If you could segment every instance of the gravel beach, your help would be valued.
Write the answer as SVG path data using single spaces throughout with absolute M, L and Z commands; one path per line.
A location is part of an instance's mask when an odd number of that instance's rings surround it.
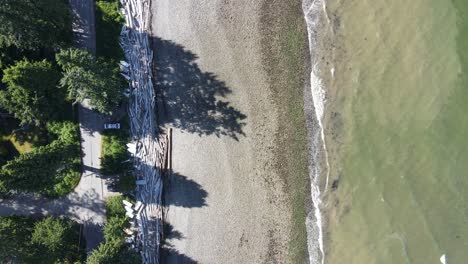
M 282 76 L 280 70 L 266 64 L 267 52 L 281 52 L 265 48 L 269 41 L 265 39 L 265 22 L 265 4 L 261 1 L 238 1 L 216 0 L 193 1 L 175 0 L 152 0 L 152 39 L 155 55 L 155 74 L 159 119 L 162 126 L 173 128 L 172 174 L 165 191 L 166 215 L 167 221 L 163 259 L 167 263 L 292 263 L 291 254 L 302 254 L 306 247 L 305 240 L 299 252 L 290 249 L 296 231 L 305 237 L 305 226 L 296 227 L 293 218 L 298 216 L 300 226 L 305 220 L 304 197 L 307 192 L 306 132 L 302 106 L 299 104 L 299 128 L 292 127 L 293 136 L 300 137 L 303 143 L 289 141 L 282 120 L 288 112 L 288 107 L 280 104 L 278 89 L 271 83 Z M 278 152 L 293 154 L 297 143 L 301 145 L 299 157 L 285 157 Z M 299 79 L 298 92 L 302 95 L 305 80 Z M 291 193 L 296 183 L 302 186 L 295 190 L 300 196 L 294 198 Z M 286 169 L 301 179 L 291 181 Z M 305 69 L 297 69 L 299 75 L 305 78 Z M 298 160 L 302 163 L 298 166 L 290 159 Z M 300 42 L 301 49 L 306 47 L 305 42 Z M 301 172 L 290 170 L 293 165 Z M 297 199 L 299 208 L 293 208 Z M 273 59 L 280 54 L 270 54 Z M 304 98 L 298 97 L 298 101 L 302 103 Z M 271 76 L 276 71 L 278 76 Z M 269 63 L 284 63 L 279 61 Z

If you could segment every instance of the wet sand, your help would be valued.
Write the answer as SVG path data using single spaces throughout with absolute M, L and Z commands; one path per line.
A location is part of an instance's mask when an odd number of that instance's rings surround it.
M 304 195 L 307 191 L 307 175 L 306 148 L 299 139 L 306 141 L 302 105 L 297 105 L 278 90 L 287 91 L 288 79 L 274 83 L 285 73 L 279 67 L 295 66 L 279 60 L 282 50 L 270 47 L 277 39 L 272 38 L 269 45 L 269 34 L 279 34 L 266 31 L 268 20 L 265 13 L 265 4 L 260 1 L 228 1 L 224 0 L 191 2 L 179 0 L 153 0 L 152 5 L 152 38 L 155 54 L 155 75 L 161 126 L 173 127 L 173 174 L 166 189 L 167 219 L 164 261 L 168 263 L 289 263 L 293 261 L 290 255 L 299 255 L 302 260 L 306 244 L 294 245 L 291 241 L 305 241 L 296 238 L 306 231 L 298 227 L 294 217 L 305 222 Z M 291 108 L 299 113 L 296 121 L 284 122 Z M 301 76 L 296 87 L 300 91 L 298 101 L 302 102 L 303 81 Z M 299 74 L 295 74 L 291 79 L 298 79 L 305 71 L 298 70 Z M 299 157 L 292 156 L 299 149 Z M 298 247 L 291 252 L 291 246 Z M 285 131 L 285 125 L 290 125 Z

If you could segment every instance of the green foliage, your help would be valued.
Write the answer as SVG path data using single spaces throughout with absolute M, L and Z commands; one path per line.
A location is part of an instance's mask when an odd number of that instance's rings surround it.
M 26 217 L 13 216 L 9 217 L 0 217 L 0 258 L 3 263 L 72 263 L 83 260 L 85 255 L 83 247 L 79 247 L 79 242 L 80 230 L 79 225 L 69 220 L 63 220 L 55 218 L 48 218 L 38 221 Z
M 27 259 L 30 255 L 30 251 L 27 246 L 31 238 L 31 234 L 33 225 L 33 220 L 27 218 L 14 216 L 12 217 L 0 217 L 0 259 L 5 263 L 20 263 Z
M 1 106 L 21 121 L 21 125 L 28 124 L 34 124 L 38 125 L 49 120 L 58 119 L 60 110 L 64 105 L 64 99 L 65 95 L 57 88 L 60 78 L 60 74 L 49 62 L 45 61 L 31 62 L 27 60 L 23 60 L 18 62 L 14 65 L 4 70 L 4 75 L 2 80 L 7 86 L 6 91 L 0 91 L 0 106 Z
M 37 49 L 43 47 L 55 49 L 66 45 L 71 42 L 71 13 L 66 0 L 0 0 L 0 47 L 5 47 L 14 46 L 23 49 Z
M 60 82 L 60 86 L 66 88 L 68 92 L 68 96 L 76 101 L 82 102 L 86 99 L 90 99 L 90 105 L 95 109 L 102 113 L 109 114 L 119 105 L 123 98 L 123 90 L 124 84 L 122 79 L 119 75 L 118 69 L 106 62 L 101 60 L 95 60 L 94 56 L 87 51 L 79 49 L 68 49 L 60 51 L 56 56 L 57 63 L 62 67 L 64 74 Z
M 7 190 L 10 190 L 41 193 L 53 197 L 55 197 L 69 193 L 79 183 L 80 175 L 79 143 L 78 134 L 78 126 L 70 122 L 52 122 L 48 124 L 49 131 L 57 137 L 53 142 L 48 145 L 35 148 L 30 152 L 20 155 L 14 159 L 7 162 L 0 171 L 0 179 Z
M 113 196 L 107 199 L 106 202 L 106 214 L 108 219 L 109 219 L 113 217 L 117 217 L 124 216 L 125 214 L 125 209 L 123 203 L 124 197 L 121 195 L 116 195 L 118 196 Z
M 104 175 L 115 175 L 123 172 L 129 169 L 130 163 L 124 161 L 128 160 L 130 156 L 126 145 L 129 140 L 127 135 L 124 130 L 107 130 L 103 132 L 102 141 L 101 170 Z
M 102 244 L 95 250 L 92 253 L 88 258 L 87 261 L 88 264 L 111 264 L 115 263 L 114 260 L 118 254 L 118 253 L 120 249 L 120 245 L 115 244 L 111 241 L 107 242 L 106 240 L 106 242 Z
M 131 251 L 124 246 L 120 246 L 115 242 L 107 242 L 100 245 L 97 249 L 92 252 L 87 261 L 88 264 L 138 264 L 142 263 L 140 255 L 135 252 Z
M 56 178 L 61 180 L 55 184 L 51 190 L 48 189 L 46 195 L 50 197 L 56 197 L 63 196 L 71 192 L 79 183 L 81 178 L 81 174 L 80 169 L 81 164 L 79 159 L 75 159 L 72 163 L 70 168 L 66 170 L 62 170 L 61 172 L 57 174 Z
M 78 125 L 74 123 L 69 121 L 64 121 L 66 122 L 51 122 L 47 123 L 47 130 L 57 138 L 54 139 L 57 139 L 63 143 L 68 144 L 78 144 L 79 142 Z
M 97 53 L 98 56 L 102 56 L 117 61 L 121 60 L 123 57 L 123 52 L 119 44 L 119 38 L 121 29 L 124 23 L 124 20 L 119 8 L 119 0 L 101 0 L 96 2 L 96 31 Z
M 48 145 L 36 148 L 32 152 L 23 154 L 14 159 L 7 162 L 8 163 L 1 168 L 5 176 L 1 179 L 9 190 L 17 190 L 31 192 L 47 193 L 51 186 L 58 183 L 62 180 L 57 176 L 61 176 L 61 172 L 71 169 L 71 163 L 76 157 L 77 149 L 75 145 L 65 145 L 58 141 Z
M 125 214 L 125 210 L 122 202 L 124 198 L 122 195 L 111 197 L 106 201 L 107 216 L 108 220 L 104 228 L 105 243 L 101 244 L 97 249 L 92 252 L 87 261 L 88 264 L 137 264 L 141 263 L 141 256 L 135 252 L 128 249 L 124 244 L 125 234 L 123 230 L 129 225 Z
M 36 223 L 34 231 L 32 235 L 32 242 L 38 244 L 45 246 L 49 251 L 54 252 L 58 251 L 63 245 L 61 244 L 66 234 L 67 227 L 65 222 L 59 219 L 54 219 L 50 217 L 40 222 Z
M 120 246 L 124 244 L 124 237 L 122 234 L 123 229 L 127 227 L 128 223 L 125 217 L 126 216 L 116 216 L 109 218 L 105 226 L 104 227 L 104 236 L 106 241 L 110 241 L 115 240 L 115 244 Z

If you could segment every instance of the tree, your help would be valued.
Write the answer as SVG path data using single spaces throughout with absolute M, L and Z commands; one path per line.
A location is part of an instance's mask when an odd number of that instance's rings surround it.
M 90 99 L 90 106 L 102 113 L 109 114 L 119 105 L 123 98 L 123 91 L 124 83 L 118 73 L 118 69 L 101 60 L 96 60 L 93 55 L 87 51 L 79 49 L 68 49 L 60 51 L 56 56 L 57 63 L 62 67 L 64 74 L 60 82 L 60 86 L 66 88 L 68 92 L 68 96 L 77 102 L 82 102 L 86 99 Z
M 36 244 L 46 247 L 49 252 L 55 254 L 59 253 L 59 249 L 61 249 L 66 245 L 68 241 L 72 235 L 72 228 L 71 223 L 57 218 L 48 217 L 43 220 L 39 222 L 34 226 L 34 230 L 32 234 L 32 238 L 31 241 Z
M 4 47 L 15 46 L 21 49 L 37 49 L 43 47 L 56 49 L 54 48 L 62 47 L 71 42 L 71 13 L 66 0 L 0 0 L 0 47 Z
M 23 217 L 15 216 L 10 217 L 0 217 L 0 259 L 5 263 L 22 263 L 28 256 L 29 250 L 25 245 L 31 238 L 31 233 L 32 220 Z
M 23 60 L 4 70 L 4 75 L 2 81 L 7 85 L 7 89 L 0 92 L 0 105 L 21 121 L 21 125 L 32 123 L 38 125 L 52 119 L 57 119 L 64 105 L 64 94 L 61 90 L 57 88 L 60 78 L 60 73 L 54 68 L 50 62 L 45 61 L 31 62 L 27 60 Z
M 68 170 L 73 165 L 72 161 L 76 158 L 78 149 L 76 145 L 72 144 L 65 144 L 60 141 L 56 141 L 46 146 L 42 146 L 35 149 L 29 153 L 25 153 L 12 160 L 8 161 L 2 168 L 0 172 L 0 181 L 2 181 L 6 189 L 11 190 L 16 190 L 30 192 L 46 193 L 57 183 L 61 181 L 62 172 Z
M 70 220 L 65 220 L 49 217 L 42 220 L 35 220 L 29 217 L 15 216 L 8 217 L 0 217 L 0 263 L 33 263 L 37 264 L 62 263 L 77 263 L 77 261 L 83 260 L 85 255 L 83 244 L 79 245 L 80 228 L 78 224 Z
M 66 121 L 62 122 L 51 122 L 47 123 L 47 129 L 52 135 L 57 137 L 50 141 L 56 140 L 60 141 L 64 144 L 78 144 L 79 140 L 78 125 L 70 121 Z

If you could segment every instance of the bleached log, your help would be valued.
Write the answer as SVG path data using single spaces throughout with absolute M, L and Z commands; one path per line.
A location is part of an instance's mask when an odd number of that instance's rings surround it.
M 133 204 L 125 200 L 121 201 L 123 202 L 124 206 L 132 207 L 133 205 Z

